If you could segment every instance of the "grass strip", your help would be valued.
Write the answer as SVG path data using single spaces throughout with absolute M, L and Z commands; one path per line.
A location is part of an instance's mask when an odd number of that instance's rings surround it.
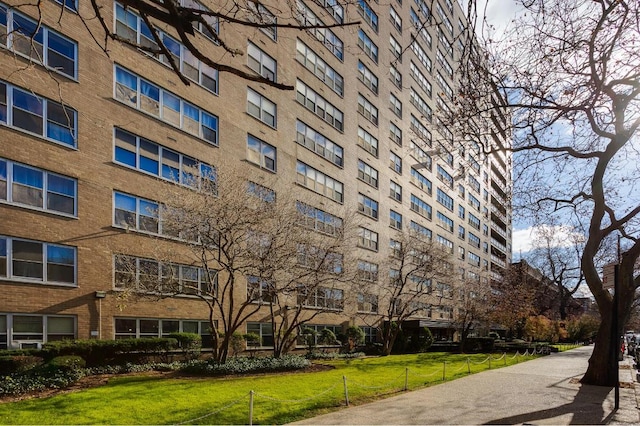
M 253 390 L 253 424 L 282 424 L 336 410 L 345 404 L 343 377 L 346 377 L 350 403 L 357 405 L 404 391 L 406 385 L 408 390 L 415 390 L 448 380 L 487 370 L 514 364 L 535 358 L 510 355 L 424 353 L 348 360 L 323 361 L 319 363 L 332 366 L 330 370 L 306 373 L 283 373 L 237 377 L 213 378 L 167 378 L 155 375 L 143 375 L 112 378 L 105 386 L 43 398 L 0 404 L 0 424 L 249 424 L 249 393 Z

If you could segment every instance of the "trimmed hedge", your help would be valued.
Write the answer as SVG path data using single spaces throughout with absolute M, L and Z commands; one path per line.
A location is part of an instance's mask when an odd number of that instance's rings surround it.
M 192 361 L 186 364 L 182 371 L 193 374 L 213 375 L 241 374 L 280 371 L 287 371 L 306 368 L 311 365 L 310 361 L 301 356 L 295 355 L 284 355 L 279 358 L 269 357 L 258 358 L 240 357 L 229 359 L 223 364 L 218 364 L 211 360 L 207 361 Z
M 0 355 L 0 374 L 4 375 L 16 372 L 21 372 L 26 371 L 35 367 L 43 363 L 43 358 L 31 355 L 17 355 L 11 354 L 9 355 Z
M 144 359 L 149 356 L 162 356 L 178 348 L 178 341 L 173 338 L 147 338 L 141 339 L 101 340 L 64 340 L 44 344 L 40 354 L 47 362 L 59 356 L 78 356 L 85 360 L 87 366 L 98 366 L 113 363 L 124 363 Z

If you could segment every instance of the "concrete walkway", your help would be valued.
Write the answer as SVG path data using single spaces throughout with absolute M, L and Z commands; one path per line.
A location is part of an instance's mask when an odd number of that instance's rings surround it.
M 349 424 L 554 424 L 562 425 L 577 424 L 640 424 L 640 419 L 635 390 L 635 371 L 631 368 L 632 360 L 628 357 L 621 362 L 620 379 L 620 409 L 614 413 L 614 390 L 610 388 L 582 385 L 577 381 L 586 371 L 593 345 L 561 353 L 557 353 L 508 367 L 483 372 L 449 382 L 371 403 L 300 421 L 295 424 L 322 424 L 326 425 Z

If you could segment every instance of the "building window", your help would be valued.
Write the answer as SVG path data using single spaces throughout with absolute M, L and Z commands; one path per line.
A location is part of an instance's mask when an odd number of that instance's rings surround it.
M 422 65 L 427 69 L 428 73 L 432 73 L 432 63 L 429 57 L 416 40 L 412 36 L 411 45 L 411 49 L 414 53 Z
M 392 122 L 390 122 L 390 139 L 399 146 L 402 146 L 402 130 L 396 125 Z
M 276 192 L 272 189 L 266 187 L 257 183 L 249 181 L 247 185 L 247 192 L 251 195 L 263 201 L 264 202 L 271 203 L 275 202 L 276 196 Z
M 466 231 L 464 227 L 461 225 L 459 225 L 458 230 L 458 238 L 464 240 L 466 235 Z
M 37 349 L 42 344 L 49 342 L 58 341 L 67 339 L 71 340 L 77 338 L 76 323 L 76 316 L 16 314 L 15 314 L 0 314 L 0 349 Z
M 391 92 L 390 96 L 389 101 L 391 111 L 398 117 L 401 118 L 402 116 L 402 104 L 400 100 L 394 95 Z
M 468 204 L 470 205 L 478 211 L 480 211 L 480 201 L 474 196 L 470 193 L 468 193 Z
M 114 256 L 114 289 L 119 290 L 132 290 L 137 292 L 161 294 L 201 295 L 207 297 L 213 297 L 217 291 L 217 272 L 199 267 L 190 265 L 160 262 L 156 260 L 118 254 Z
M 215 145 L 218 145 L 218 117 L 207 112 L 185 101 L 181 98 L 149 82 L 119 66 L 115 66 L 115 99 L 129 106 L 158 118 L 188 133 Z
M 422 115 L 425 118 L 430 122 L 432 121 L 432 111 L 424 99 L 421 98 L 415 90 L 411 86 L 410 91 L 410 102 Z
M 358 231 L 359 238 L 358 243 L 359 247 L 374 251 L 378 251 L 378 233 L 362 227 L 360 227 Z
M 274 59 L 259 48 L 254 43 L 249 42 L 247 48 L 247 65 L 258 74 L 267 79 L 275 82 L 277 78 L 277 63 Z
M 442 166 L 438 165 L 437 168 L 437 176 L 439 180 L 443 182 L 446 186 L 452 189 L 454 180 L 453 178 Z
M 370 166 L 362 160 L 358 160 L 358 178 L 369 185 L 375 188 L 378 188 L 378 171 Z
M 468 254 L 468 260 L 469 264 L 471 264 L 475 266 L 480 266 L 480 257 L 474 253 L 469 251 Z
M 317 77 L 336 93 L 342 96 L 344 91 L 344 78 L 330 66 L 311 49 L 301 41 L 298 38 L 297 45 L 296 59 Z
M 421 89 L 431 98 L 432 96 L 432 85 L 424 75 L 419 69 L 417 65 L 412 61 L 410 63 L 410 73 L 412 77 L 418 84 Z
M 161 205 L 156 202 L 126 194 L 118 192 L 114 192 L 114 219 L 113 226 L 147 233 L 172 236 L 169 230 L 164 230 L 160 219 L 161 211 Z
M 208 90 L 214 93 L 218 94 L 218 71 L 202 62 L 180 42 L 157 28 L 154 28 L 158 36 L 168 51 L 175 65 L 185 77 Z M 144 20 L 130 8 L 116 2 L 116 35 L 150 49 L 158 50 L 157 44 Z M 167 55 L 160 55 L 156 53 L 145 52 L 167 66 L 172 67 L 170 59 Z M 216 39 L 202 23 L 198 22 L 194 24 L 205 35 L 215 41 Z M 211 20 L 211 26 L 216 32 L 218 27 L 216 18 L 200 14 L 204 20 Z M 209 10 L 197 2 L 193 1 L 186 6 L 198 9 Z
M 390 168 L 394 171 L 399 174 L 402 174 L 402 160 L 398 155 L 391 151 L 390 152 Z
M 73 79 L 77 79 L 77 70 L 78 52 L 77 43 L 54 31 L 40 22 L 32 19 L 5 5 L 0 2 L 0 35 L 0 46 L 4 46 L 9 50 L 26 57 L 35 62 L 41 64 L 49 69 Z
M 378 109 L 372 104 L 363 96 L 359 93 L 358 100 L 358 106 L 357 108 L 359 113 L 366 119 L 372 123 L 377 126 L 378 124 Z
M 372 29 L 377 33 L 378 31 L 378 17 L 377 15 L 366 1 L 367 0 L 357 0 L 357 8 L 358 12 Z
M 363 281 L 370 282 L 376 282 L 378 279 L 378 266 L 377 264 L 362 260 L 358 260 L 357 265 L 357 274 L 359 279 Z
M 432 139 L 431 134 L 423 124 L 411 113 L 410 122 L 410 128 L 419 139 L 431 148 L 432 143 Z
M 465 208 L 459 204 L 458 215 L 461 219 L 465 219 Z
M 427 238 L 427 239 L 431 239 L 432 237 L 432 231 L 417 222 L 411 221 L 410 226 L 411 230 L 417 234 L 421 235 Z
M 255 91 L 247 87 L 247 112 L 252 116 L 256 118 L 271 127 L 276 127 L 276 116 L 277 108 L 275 104 Z
M 358 312 L 365 313 L 374 313 L 374 314 L 378 312 L 378 298 L 376 295 L 364 293 L 358 293 L 357 298 L 357 308 Z
M 403 50 L 402 47 L 396 39 L 392 36 L 390 36 L 390 50 L 392 55 L 395 59 L 397 61 L 401 63 L 402 61 L 402 54 Z
M 437 241 L 448 253 L 453 254 L 454 251 L 453 246 L 454 248 L 453 242 L 444 237 L 440 235 L 437 235 Z
M 400 16 L 393 7 L 390 7 L 390 20 L 395 29 L 399 32 L 402 33 L 402 20 Z
M 448 195 L 443 191 L 439 188 L 437 190 L 437 201 L 442 205 L 449 210 L 453 212 L 453 208 L 454 204 L 453 198 Z
M 480 248 L 480 238 L 471 232 L 468 233 L 468 238 L 469 244 L 477 248 Z
M 325 46 L 335 57 L 342 61 L 344 57 L 344 48 L 342 40 L 332 31 L 328 28 L 326 28 L 324 23 L 313 13 L 311 9 L 306 6 L 302 1 L 297 1 L 296 4 L 298 11 L 296 18 L 302 26 L 316 27 L 314 28 L 309 28 L 306 30 Z
M 209 321 L 184 319 L 166 319 L 144 318 L 120 318 L 116 317 L 114 320 L 115 339 L 159 337 L 168 337 L 169 334 L 181 332 L 199 334 L 202 339 L 202 347 L 207 348 L 212 348 L 211 326 Z
M 421 6 L 424 6 L 428 12 L 428 8 L 424 2 L 420 1 L 421 4 L 419 9 L 424 17 L 425 23 L 423 23 L 416 13 L 413 8 L 410 8 L 410 17 L 411 23 L 414 28 L 419 31 L 419 35 L 429 48 L 433 47 L 432 46 L 432 38 L 426 28 L 432 25 L 426 24 L 431 21 L 430 17 L 425 14 Z
M 296 169 L 297 173 L 297 183 L 302 185 L 315 192 L 341 203 L 343 202 L 343 184 L 340 182 L 309 166 L 302 162 L 298 161 Z
M 17 129 L 22 130 L 71 147 L 76 147 L 77 141 L 77 112 L 73 109 L 45 98 L 35 95 L 30 91 L 26 91 L 0 81 L 0 122 Z
M 398 230 L 402 230 L 402 227 L 403 219 L 401 214 L 393 210 L 390 210 L 390 227 L 391 227 Z
M 335 164 L 341 168 L 343 165 L 343 148 L 335 143 L 300 120 L 296 120 L 296 142 L 301 145 Z
M 395 258 L 401 258 L 402 252 L 402 244 L 401 242 L 396 240 L 390 239 L 389 242 L 389 249 L 391 253 L 391 256 Z
M 296 201 L 297 210 L 300 216 L 300 220 L 299 222 L 302 226 L 315 231 L 333 236 L 337 236 L 342 229 L 342 219 L 336 216 L 314 207 L 298 201 Z
M 307 307 L 334 310 L 340 311 L 343 310 L 344 298 L 344 294 L 343 290 L 325 287 L 319 287 L 311 289 L 301 286 L 298 289 L 298 303 L 303 306 Z
M 360 61 L 358 61 L 358 79 L 375 94 L 378 94 L 378 78 Z
M 358 145 L 362 148 L 376 157 L 378 157 L 378 139 L 362 128 L 358 126 Z
M 114 130 L 114 161 L 118 164 L 133 168 L 139 171 L 194 188 L 199 188 L 204 179 L 208 180 L 209 189 L 215 188 L 216 172 L 214 167 L 190 157 L 118 128 Z
M 30 207 L 49 212 L 77 216 L 77 180 L 29 166 L 5 160 L 0 158 L 0 201 L 5 201 L 10 204 Z
M 247 157 L 248 161 L 257 165 L 264 169 L 274 172 L 276 171 L 276 148 L 273 146 L 251 135 L 248 135 L 247 140 Z
M 247 344 L 249 346 L 255 346 L 262 347 L 266 348 L 273 347 L 274 341 L 272 323 L 247 322 L 247 333 L 255 334 L 259 337 L 259 341 L 254 345 L 251 344 L 255 342 L 248 341 Z
M 390 74 L 391 81 L 393 82 L 395 86 L 401 90 L 402 90 L 402 75 L 398 70 L 393 64 L 390 64 L 389 70 Z
M 412 194 L 411 197 L 411 205 L 410 209 L 413 211 L 430 220 L 432 219 L 432 209 L 430 205 L 420 199 L 416 196 Z
M 344 120 L 343 119 L 343 113 L 338 109 L 328 102 L 314 91 L 299 80 L 296 81 L 296 100 L 302 105 L 339 131 L 343 131 Z
M 302 244 L 298 244 L 297 251 L 297 264 L 302 267 L 320 270 L 338 275 L 342 273 L 344 260 L 341 254 L 333 252 L 327 252 L 314 246 Z
M 439 211 L 437 213 L 437 223 L 443 228 L 452 233 L 453 233 L 454 222 L 448 217 Z
M 436 59 L 438 63 L 442 66 L 442 68 L 450 79 L 453 79 L 453 69 L 444 55 L 439 49 L 436 49 Z
M 390 181 L 390 197 L 399 202 L 403 201 L 402 200 L 402 187 L 394 181 Z
M 249 275 L 251 276 L 247 276 L 247 300 L 256 303 L 266 303 L 268 304 L 274 302 L 276 297 L 273 283 L 260 277 Z
M 378 217 L 378 202 L 364 195 L 359 193 L 358 196 L 358 211 L 372 218 L 377 219 Z
M 19 281 L 40 282 L 45 284 L 76 285 L 77 256 L 75 247 L 0 236 L 0 276 L 9 279 Z
M 471 226 L 478 230 L 480 229 L 480 219 L 471 213 L 469 213 L 469 217 L 468 221 Z
M 249 15 L 248 16 L 249 21 L 260 24 L 266 24 L 270 25 L 259 29 L 270 38 L 275 41 L 277 40 L 277 17 L 267 9 L 262 3 L 249 0 L 247 3 Z
M 342 5 L 335 0 L 319 0 L 317 3 L 323 6 L 328 13 L 334 18 L 337 23 L 343 23 L 344 17 L 344 10 Z
M 371 59 L 376 63 L 378 63 L 378 48 L 376 44 L 372 41 L 361 28 L 358 32 L 358 45 L 363 52 Z
M 414 168 L 412 166 L 411 171 L 411 182 L 423 191 L 430 195 L 432 194 L 432 182 Z
M 53 0 L 56 2 L 60 4 L 65 6 L 67 8 L 74 11 L 75 12 L 77 12 L 78 5 L 77 4 L 77 0 Z

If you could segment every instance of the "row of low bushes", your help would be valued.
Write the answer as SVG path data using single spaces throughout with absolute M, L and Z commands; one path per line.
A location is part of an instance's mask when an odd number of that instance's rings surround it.
M 0 375 L 0 396 L 12 396 L 45 390 L 66 388 L 86 376 L 100 374 L 117 374 L 133 372 L 158 371 L 179 371 L 190 374 L 210 376 L 296 370 L 304 368 L 310 365 L 310 361 L 301 356 L 286 355 L 279 358 L 268 357 L 260 358 L 239 357 L 230 359 L 225 364 L 218 364 L 211 360 L 192 360 L 167 363 L 158 363 L 110 365 L 88 368 L 84 366 L 84 361 L 80 356 L 70 355 L 57 357 L 26 370 L 13 372 L 7 375 Z

